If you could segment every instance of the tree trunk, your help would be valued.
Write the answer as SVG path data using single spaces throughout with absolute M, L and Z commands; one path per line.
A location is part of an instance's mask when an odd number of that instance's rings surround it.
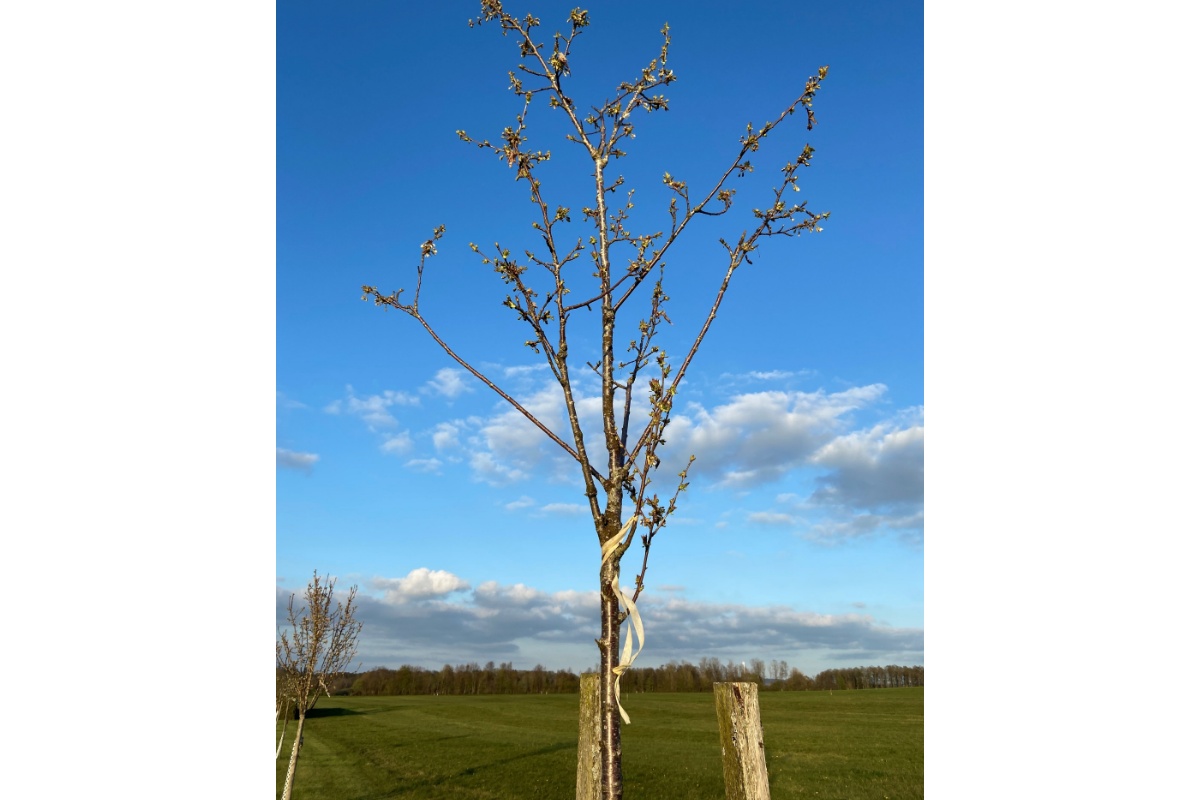
M 612 671 L 620 664 L 619 636 L 620 632 L 620 611 L 618 599 L 611 585 L 619 570 L 612 560 L 606 560 L 601 566 L 601 636 L 598 642 L 600 649 L 601 786 L 603 800 L 623 800 L 623 780 L 621 762 L 620 718 L 616 692 L 616 677 Z
M 286 734 L 286 730 L 291 709 L 290 708 L 290 703 L 285 703 L 283 707 L 283 725 L 277 745 L 276 760 L 278 760 L 282 749 L 282 745 Z M 277 719 L 278 719 L 280 709 L 277 708 Z
M 281 800 L 290 800 L 295 779 L 295 773 L 297 766 L 302 740 L 302 734 L 305 718 L 303 710 L 300 715 L 291 754 L 286 778 L 281 797 Z

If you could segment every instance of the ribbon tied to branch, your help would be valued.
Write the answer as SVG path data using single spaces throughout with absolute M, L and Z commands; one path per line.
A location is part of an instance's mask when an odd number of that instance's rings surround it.
M 622 610 L 626 611 L 631 624 L 626 632 L 626 636 L 619 663 L 612 671 L 615 677 L 614 684 L 614 693 L 620 715 L 626 724 L 630 724 L 630 719 L 620 702 L 620 677 L 631 665 L 643 648 L 645 639 L 643 625 L 637 608 L 632 598 L 621 590 L 619 583 L 619 561 L 614 563 L 613 578 L 610 585 Z M 619 546 L 636 522 L 636 512 L 622 527 L 619 532 L 602 545 L 602 566 L 614 556 Z M 632 651 L 633 638 L 636 633 L 638 641 L 637 652 Z

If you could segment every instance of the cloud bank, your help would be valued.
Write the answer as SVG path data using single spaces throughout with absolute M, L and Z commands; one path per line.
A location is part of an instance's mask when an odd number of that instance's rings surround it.
M 358 655 L 365 668 L 406 664 L 435 669 L 444 664 L 509 660 L 524 668 L 540 663 L 551 668 L 586 668 L 594 662 L 599 592 L 545 592 L 523 584 L 503 585 L 491 580 L 474 586 L 450 572 L 419 567 L 402 578 L 374 578 L 358 597 L 358 618 L 365 623 Z M 647 645 L 639 662 L 652 666 L 672 660 L 775 658 L 785 658 L 801 668 L 816 671 L 830 663 L 849 662 L 856 664 L 923 663 L 923 630 L 893 628 L 865 614 L 823 614 L 787 606 L 756 606 L 688 601 L 682 587 L 671 586 L 664 594 L 645 593 L 637 603 L 646 627 Z M 284 625 L 289 590 L 277 589 L 279 625 Z

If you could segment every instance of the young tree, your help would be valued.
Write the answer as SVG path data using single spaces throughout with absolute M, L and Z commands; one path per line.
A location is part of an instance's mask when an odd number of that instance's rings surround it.
M 285 707 L 289 701 L 297 710 L 298 722 L 282 795 L 283 800 L 289 800 L 293 789 L 306 715 L 315 705 L 323 691 L 328 696 L 330 679 L 344 671 L 353 659 L 357 649 L 357 640 L 363 624 L 355 619 L 356 607 L 354 603 L 357 587 L 352 587 L 345 600 L 334 603 L 334 586 L 337 580 L 327 578 L 323 583 L 314 570 L 312 581 L 305 587 L 305 605 L 298 613 L 294 606 L 295 594 L 290 597 L 288 605 L 288 623 L 291 632 L 281 631 L 277 646 L 277 674 L 283 685 L 281 691 Z
M 752 172 L 751 157 L 773 130 L 802 108 L 810 130 L 815 121 L 811 105 L 828 68 L 807 80 L 800 95 L 776 119 L 756 128 L 750 124 L 727 168 L 705 192 L 694 193 L 687 182 L 666 172 L 661 180 L 673 196 L 664 212 L 670 229 L 643 233 L 632 230 L 632 190 L 624 204 L 611 198 L 626 179 L 612 172 L 634 138 L 634 113 L 667 110 L 669 100 L 656 92 L 677 80 L 668 64 L 669 26 L 664 25 L 662 50 L 634 80 L 619 83 L 612 98 L 585 107 L 568 90 L 572 49 L 590 21 L 587 10 L 571 10 L 569 34 L 556 33 L 549 46 L 533 39 L 540 21 L 530 14 L 520 19 L 505 11 L 500 0 L 481 0 L 481 15 L 470 24 L 494 23 L 517 40 L 521 62 L 509 76 L 511 89 L 523 105 L 514 125 L 504 129 L 497 143 L 458 131 L 460 139 L 497 155 L 529 190 L 540 252 L 524 249 L 524 260 L 499 243 L 485 255 L 474 243 L 469 247 L 494 269 L 508 290 L 502 302 L 528 330 L 527 347 L 543 357 L 562 393 L 569 431 L 562 437 L 440 337 L 420 306 L 424 270 L 446 228 L 440 224 L 421 248 L 414 289 L 408 303 L 401 300 L 402 289 L 386 295 L 374 286 L 363 286 L 363 298 L 410 315 L 452 359 L 518 411 L 577 463 L 599 547 L 601 715 L 601 778 L 605 800 L 622 798 L 620 721 L 629 719 L 620 705 L 619 677 L 636 656 L 631 643 L 635 632 L 641 649 L 644 633 L 635 603 L 642 591 L 652 541 L 674 511 L 693 459 L 680 471 L 668 500 L 650 489 L 680 383 L 716 317 L 734 274 L 767 238 L 817 232 L 828 213 L 809 212 L 805 203 L 786 203 L 785 190 L 799 191 L 797 171 L 809 165 L 814 149 L 807 145 L 782 167 L 782 178 L 735 240 L 720 239 L 725 267 L 707 315 L 676 369 L 656 341 L 666 317 L 665 257 L 697 216 L 720 217 L 735 206 L 731 178 Z M 551 155 L 528 144 L 526 120 L 535 96 L 542 97 L 565 124 L 567 139 L 590 161 L 589 202 L 578 210 L 590 227 L 589 236 L 571 241 L 562 232 L 573 211 L 544 197 L 538 169 Z M 588 367 L 599 377 L 602 444 L 588 441 L 580 414 L 582 390 L 570 358 L 581 320 L 596 325 L 599 359 Z M 619 587 L 620 565 L 639 532 L 643 558 L 630 595 Z M 640 392 L 649 401 L 643 423 L 635 422 L 635 400 Z M 574 262 L 587 255 L 593 269 L 581 271 Z M 620 627 L 627 619 L 631 625 L 621 651 Z M 634 301 L 643 304 L 641 317 L 631 324 Z M 620 342 L 629 342 L 626 357 L 617 355 Z M 598 307 L 599 317 L 580 314 Z
M 277 745 L 276 760 L 280 756 L 286 732 L 287 724 L 292 709 L 291 700 L 292 683 L 294 679 L 290 673 L 280 666 L 282 650 L 280 642 L 276 641 L 277 662 L 276 673 L 276 705 L 275 720 L 283 720 Z

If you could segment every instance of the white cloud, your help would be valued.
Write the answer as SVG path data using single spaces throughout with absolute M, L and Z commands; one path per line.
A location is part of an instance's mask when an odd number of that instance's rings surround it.
M 464 428 L 466 423 L 460 420 L 438 423 L 432 435 L 432 439 L 435 449 L 439 452 L 454 450 L 460 447 L 459 437 L 460 431 Z
M 477 605 L 488 607 L 513 606 L 528 608 L 535 604 L 551 598 L 552 597 L 529 587 L 521 583 L 509 586 L 503 586 L 495 581 L 488 581 L 479 585 L 474 592 L 474 600 Z
M 546 371 L 550 367 L 545 363 L 533 365 L 508 366 L 502 368 L 502 373 L 506 379 L 529 377 Z
M 373 589 L 384 592 L 383 602 L 390 604 L 402 604 L 411 601 L 445 596 L 454 592 L 470 589 L 470 583 L 449 572 L 441 570 L 432 570 L 423 567 L 412 570 L 405 578 L 373 578 L 370 585 Z
M 506 510 L 512 511 L 530 507 L 535 505 L 535 501 L 531 498 L 527 496 L 523 496 L 516 500 L 508 503 L 504 506 Z
M 796 371 L 776 369 L 772 370 L 753 370 L 742 373 L 722 373 L 718 379 L 726 386 L 731 384 L 735 386 L 752 381 L 782 381 L 791 378 L 805 377 L 813 374 L 812 370 L 800 370 Z
M 547 439 L 546 435 L 519 411 L 505 403 L 498 414 L 484 421 L 480 431 L 488 448 L 494 452 L 506 452 L 513 451 L 529 453 L 538 449 Z M 559 385 L 548 383 L 535 393 L 517 398 L 523 407 L 534 417 L 561 436 L 561 428 L 564 422 L 564 403 Z
M 773 512 L 750 512 L 747 517 L 748 521 L 752 523 L 773 526 L 791 526 L 795 524 L 795 520 L 790 514 Z
M 835 393 L 770 391 L 742 394 L 710 411 L 697 404 L 690 404 L 685 411 L 675 417 L 667 431 L 667 445 L 663 448 L 664 470 L 675 472 L 683 466 L 689 453 L 698 458 L 690 474 L 711 477 L 721 485 L 738 488 L 756 486 L 779 478 L 789 471 L 803 466 L 815 452 L 842 432 L 849 424 L 849 413 L 879 401 L 887 390 L 881 383 Z
M 878 533 L 891 532 L 914 544 L 921 544 L 923 537 L 923 510 L 910 514 L 843 513 L 832 515 L 807 526 L 803 532 L 804 538 L 818 542 L 835 543 L 845 539 L 860 537 Z
M 427 382 L 422 391 L 436 393 L 449 399 L 453 399 L 464 393 L 473 391 L 473 387 L 466 382 L 468 375 L 464 370 L 452 368 L 442 368 L 436 374 L 434 378 Z
M 888 527 L 888 517 L 869 513 L 855 514 L 851 513 L 838 516 L 833 516 L 808 524 L 803 532 L 803 537 L 812 541 L 832 543 L 876 533 Z
M 815 477 L 816 488 L 804 499 L 793 491 L 775 495 L 775 509 L 758 511 L 748 515 L 748 521 L 763 524 L 793 522 L 799 533 L 810 540 L 831 543 L 842 540 L 882 533 L 893 533 L 918 544 L 923 538 L 923 426 L 919 410 L 915 415 L 906 409 L 896 418 L 911 427 L 900 427 L 897 421 L 843 434 L 831 439 L 809 457 L 808 466 L 828 471 Z
M 329 403 L 324 409 L 327 413 L 338 414 L 346 413 L 361 418 L 372 431 L 382 428 L 394 427 L 398 422 L 388 409 L 394 406 L 417 406 L 420 402 L 419 398 L 402 391 L 385 390 L 383 393 L 362 398 L 356 395 L 352 386 L 346 385 L 347 398 Z
M 540 511 L 545 514 L 565 516 L 573 516 L 586 514 L 590 511 L 587 506 L 579 504 L 565 503 L 549 503 L 541 507 Z
M 528 474 L 522 470 L 499 463 L 490 452 L 478 452 L 471 455 L 469 462 L 477 480 L 482 481 L 494 486 L 500 486 L 510 484 L 528 478 Z
M 440 474 L 441 460 L 434 458 L 426 459 L 412 459 L 406 462 L 405 466 L 421 472 Z
M 479 430 L 469 438 L 465 446 L 473 451 L 469 461 L 477 479 L 493 485 L 503 485 L 527 478 L 549 459 L 546 446 L 555 447 L 548 437 L 518 410 L 506 404 L 495 415 L 485 420 L 459 420 L 450 424 L 459 426 L 472 422 Z M 560 434 L 565 421 L 561 388 L 555 383 L 547 383 L 537 392 L 517 398 L 525 409 L 549 428 Z
M 409 452 L 413 446 L 413 442 L 408 431 L 406 430 L 396 435 L 387 438 L 381 447 L 384 452 L 395 455 L 403 455 Z
M 318 454 L 296 452 L 277 447 L 277 467 L 307 471 L 311 471 L 312 468 L 319 459 Z
M 829 474 L 818 479 L 819 487 L 810 500 L 816 503 L 877 511 L 897 507 L 914 507 L 923 503 L 923 455 L 924 431 L 923 424 L 903 429 L 882 425 L 841 436 L 822 447 L 813 457 L 812 463 L 832 469 Z
M 804 470 L 824 469 L 814 493 L 806 489 L 807 502 L 800 502 L 797 491 L 780 491 L 775 497 L 780 508 L 756 510 L 745 518 L 753 524 L 800 527 L 812 525 L 810 536 L 821 539 L 864 534 L 872 530 L 909 528 L 923 496 L 923 433 L 921 408 L 906 410 L 896 417 L 912 427 L 900 429 L 897 421 L 860 431 L 850 431 L 855 412 L 880 402 L 888 390 L 880 383 L 833 392 L 768 391 L 743 393 L 710 408 L 693 402 L 673 418 L 661 453 L 663 476 L 679 471 L 690 453 L 698 457 L 689 477 L 710 480 L 720 487 L 747 490 Z M 474 479 L 495 486 L 511 485 L 536 477 L 552 482 L 572 482 L 578 478 L 576 465 L 517 409 L 500 402 L 491 417 L 465 417 L 436 423 L 428 434 L 438 458 L 413 458 L 411 467 L 436 472 L 446 461 L 467 463 Z M 540 387 L 518 397 L 523 407 L 569 442 L 561 386 L 546 380 Z M 586 390 L 586 379 L 575 395 L 592 458 L 603 453 L 603 440 L 597 423 L 601 399 Z M 538 514 L 587 514 L 585 505 L 553 502 L 538 509 Z M 405 431 L 384 448 L 407 454 L 414 445 Z M 510 511 L 537 506 L 530 498 L 504 506 Z M 824 510 L 812 523 L 796 512 L 816 508 Z M 444 386 L 450 386 L 453 370 L 438 372 Z M 783 371 L 757 374 L 762 379 L 784 378 Z M 531 368 L 514 368 L 520 377 L 537 371 Z M 635 421 L 646 415 L 635 408 Z

